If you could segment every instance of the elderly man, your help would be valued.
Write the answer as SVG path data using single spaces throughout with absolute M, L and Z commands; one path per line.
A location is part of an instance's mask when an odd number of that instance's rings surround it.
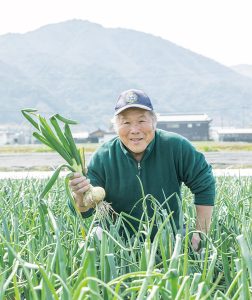
M 153 195 L 161 203 L 170 195 L 169 204 L 177 229 L 179 229 L 179 222 L 180 208 L 177 197 L 181 197 L 181 185 L 183 181 L 189 187 L 194 196 L 197 214 L 196 229 L 206 232 L 209 230 L 215 194 L 215 181 L 212 174 L 211 167 L 206 161 L 202 153 L 198 152 L 187 139 L 177 134 L 156 129 L 157 118 L 150 99 L 143 91 L 132 89 L 121 93 L 115 107 L 114 124 L 118 137 L 114 138 L 100 147 L 92 157 L 88 169 L 88 179 L 77 173 L 71 181 L 71 186 L 76 202 L 77 207 L 85 218 L 92 214 L 92 208 L 83 206 L 83 193 L 87 191 L 91 182 L 93 186 L 102 186 L 106 192 L 106 201 L 112 204 L 113 209 L 118 213 L 125 212 L 132 215 L 136 218 L 140 219 L 143 212 L 141 205 L 134 205 L 142 197 L 138 176 L 141 180 L 145 193 Z M 195 250 L 199 247 L 200 238 L 198 234 L 194 233 L 192 239 L 192 244 Z M 137 223 L 133 225 L 137 227 Z

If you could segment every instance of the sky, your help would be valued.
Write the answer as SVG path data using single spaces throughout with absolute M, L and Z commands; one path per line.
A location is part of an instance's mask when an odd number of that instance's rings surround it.
M 152 34 L 163 38 L 192 51 L 217 61 L 227 66 L 242 64 L 252 64 L 252 0 L 0 0 L 0 35 L 8 33 L 23 33 L 34 30 L 44 25 L 75 19 L 87 20 L 111 28 L 127 28 Z

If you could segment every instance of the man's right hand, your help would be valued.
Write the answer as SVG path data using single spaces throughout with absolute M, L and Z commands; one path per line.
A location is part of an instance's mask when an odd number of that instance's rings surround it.
M 76 172 L 77 173 L 74 173 L 69 183 L 71 189 L 74 197 L 75 198 L 75 202 L 77 207 L 80 212 L 84 212 L 89 210 L 89 209 L 93 207 L 94 206 L 89 203 L 90 204 L 83 203 L 84 197 L 84 193 L 88 191 L 90 188 L 90 180 L 81 174 Z

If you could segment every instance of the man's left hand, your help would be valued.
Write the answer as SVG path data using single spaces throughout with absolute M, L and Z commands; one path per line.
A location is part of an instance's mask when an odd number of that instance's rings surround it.
M 201 241 L 200 234 L 198 232 L 194 232 L 192 236 L 191 242 L 192 244 L 192 248 L 193 246 L 194 251 L 199 251 L 201 247 Z

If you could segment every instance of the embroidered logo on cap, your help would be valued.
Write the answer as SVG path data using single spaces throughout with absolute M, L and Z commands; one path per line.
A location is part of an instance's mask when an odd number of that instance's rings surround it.
M 137 93 L 136 95 L 134 92 L 131 92 L 127 94 L 126 97 L 126 102 L 129 103 L 133 103 L 137 101 L 138 99 Z

